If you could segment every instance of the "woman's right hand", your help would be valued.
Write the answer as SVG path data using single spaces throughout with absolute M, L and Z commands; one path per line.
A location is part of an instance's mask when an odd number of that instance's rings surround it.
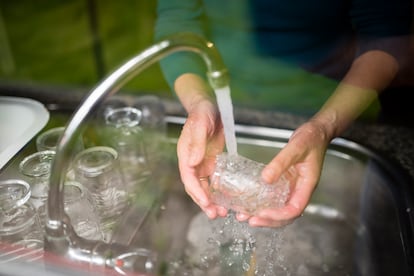
M 186 191 L 191 197 L 196 204 L 198 204 L 208 217 L 212 219 L 218 216 L 224 216 L 228 214 L 226 209 L 211 202 L 209 195 L 209 177 L 214 171 L 216 156 L 222 152 L 224 147 L 224 136 L 223 129 L 218 109 L 210 96 L 212 94 L 210 88 L 199 76 L 192 74 L 184 74 L 177 79 L 175 83 L 175 91 L 181 102 L 188 114 L 188 116 L 180 135 L 177 146 L 177 151 L 180 175 Z

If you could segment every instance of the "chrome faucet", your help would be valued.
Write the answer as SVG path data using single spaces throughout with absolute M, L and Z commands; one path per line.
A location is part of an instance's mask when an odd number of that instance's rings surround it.
M 47 206 L 48 212 L 48 217 L 46 225 L 45 246 L 46 251 L 78 263 L 84 263 L 95 270 L 97 269 L 116 268 L 116 258 L 122 255 L 141 256 L 142 249 L 135 249 L 119 244 L 110 244 L 99 241 L 88 240 L 80 237 L 74 231 L 69 219 L 64 210 L 64 195 L 63 191 L 66 173 L 69 167 L 71 159 L 71 151 L 78 135 L 82 132 L 86 119 L 90 116 L 97 106 L 109 96 L 114 94 L 127 82 L 149 66 L 170 54 L 179 51 L 189 51 L 198 53 L 207 65 L 207 76 L 210 84 L 214 89 L 228 86 L 228 73 L 214 44 L 192 33 L 178 33 L 156 43 L 129 60 L 122 65 L 95 87 L 87 96 L 74 113 L 68 123 L 56 149 L 56 154 L 52 166 Z

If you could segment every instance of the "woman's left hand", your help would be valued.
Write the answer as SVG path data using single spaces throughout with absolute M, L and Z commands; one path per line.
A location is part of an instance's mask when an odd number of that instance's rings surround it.
M 253 216 L 239 213 L 236 217 L 241 221 L 248 221 L 251 226 L 260 227 L 279 227 L 293 222 L 296 218 L 300 217 L 310 200 L 313 192 L 319 180 L 326 150 L 330 142 L 330 138 L 322 124 L 315 120 L 310 120 L 298 128 L 293 134 L 286 145 L 262 171 L 262 177 L 266 183 L 271 183 L 275 181 L 284 173 L 293 168 L 295 173 L 295 177 L 290 179 L 290 195 L 284 207 L 273 209 L 263 209 Z

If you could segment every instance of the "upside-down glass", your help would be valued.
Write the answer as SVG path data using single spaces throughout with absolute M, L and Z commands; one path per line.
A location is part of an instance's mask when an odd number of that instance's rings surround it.
M 114 258 L 112 263 L 108 264 L 115 269 L 116 272 L 122 275 L 156 275 L 157 271 L 157 255 L 153 252 L 147 249 L 143 248 L 139 248 L 129 252 L 125 253 Z
M 154 95 L 142 95 L 137 97 L 135 101 L 134 101 L 131 106 L 141 110 L 142 114 L 140 125 L 144 132 L 144 143 L 146 147 L 147 156 L 150 163 L 157 163 L 160 158 L 162 158 L 163 150 L 159 148 L 162 146 L 165 141 L 167 128 L 166 119 L 165 121 L 166 113 L 165 107 L 160 98 Z
M 39 246 L 39 247 L 43 245 L 43 235 L 36 210 L 29 201 L 30 195 L 30 186 L 26 181 L 18 179 L 9 179 L 7 180 L 0 181 L 0 242 L 8 244 L 22 244 L 20 245 L 36 242 Z
M 94 206 L 91 196 L 87 190 L 80 183 L 73 181 L 65 182 L 64 189 L 64 208 L 71 221 L 71 224 L 78 235 L 84 238 L 92 240 L 102 240 L 103 238 L 102 232 L 100 228 L 99 219 L 98 215 Z
M 268 208 L 279 208 L 285 205 L 290 192 L 290 186 L 296 176 L 295 170 L 291 168 L 276 181 L 270 184 L 264 182 L 261 178 L 261 172 L 265 165 L 261 163 L 249 159 L 239 155 L 230 155 L 226 153 L 222 153 L 216 157 L 216 167 L 211 179 L 210 187 L 212 200 L 217 204 L 238 212 L 249 214 L 254 214 L 263 209 Z
M 111 111 L 111 110 L 121 108 L 129 106 L 128 105 L 127 101 L 121 98 L 116 96 L 111 96 L 113 97 L 108 97 L 100 106 L 96 112 L 95 116 L 98 121 L 105 121 L 106 114 Z
M 37 151 L 51 150 L 55 151 L 59 140 L 61 137 L 65 129 L 65 127 L 56 127 L 47 130 L 38 135 L 36 139 L 36 147 Z M 79 152 L 84 149 L 84 147 L 82 137 L 79 137 L 76 142 L 73 149 L 72 148 L 72 153 L 75 154 Z
M 160 98 L 154 95 L 143 95 L 136 98 L 136 100 L 132 103 L 132 107 L 139 109 L 142 113 L 141 126 L 145 129 L 157 131 L 161 133 L 165 133 L 166 129 L 165 113 L 166 115 L 165 107 L 162 102 Z
M 105 119 L 108 133 L 110 136 L 108 143 L 118 152 L 120 166 L 129 193 L 134 194 L 137 185 L 150 173 L 147 164 L 147 156 L 144 143 L 144 134 L 140 124 L 142 116 L 142 112 L 138 109 L 131 107 L 125 107 L 121 108 L 115 108 L 107 112 Z
M 120 215 L 124 210 L 128 203 L 128 196 L 119 167 L 118 160 L 118 154 L 112 147 L 96 146 L 81 151 L 75 158 L 73 164 L 76 181 L 82 184 L 90 192 L 99 217 L 101 229 L 103 233 L 105 242 L 111 240 L 113 230 Z
M 58 145 L 59 140 L 63 134 L 65 127 L 56 127 L 47 130 L 38 135 L 36 139 L 36 148 L 38 152 L 47 150 L 56 151 L 57 143 Z M 82 136 L 79 136 L 75 144 L 71 150 L 72 157 L 79 152 L 84 149 L 84 145 L 83 141 Z M 73 169 L 69 168 L 67 175 L 68 179 L 73 180 Z
M 43 226 L 46 219 L 45 205 L 47 200 L 49 188 L 49 181 L 51 166 L 53 159 L 55 155 L 55 151 L 51 150 L 47 150 L 43 151 L 37 152 L 27 156 L 20 162 L 19 167 L 20 172 L 23 176 L 26 181 L 30 184 L 31 194 L 30 201 L 37 210 L 39 214 L 40 220 Z

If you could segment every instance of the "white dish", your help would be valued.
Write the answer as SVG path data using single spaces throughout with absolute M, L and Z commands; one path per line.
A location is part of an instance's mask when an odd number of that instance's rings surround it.
M 42 103 L 35 100 L 27 98 L 16 97 L 0 96 L 0 169 L 11 159 L 45 126 L 49 119 L 49 113 Z

